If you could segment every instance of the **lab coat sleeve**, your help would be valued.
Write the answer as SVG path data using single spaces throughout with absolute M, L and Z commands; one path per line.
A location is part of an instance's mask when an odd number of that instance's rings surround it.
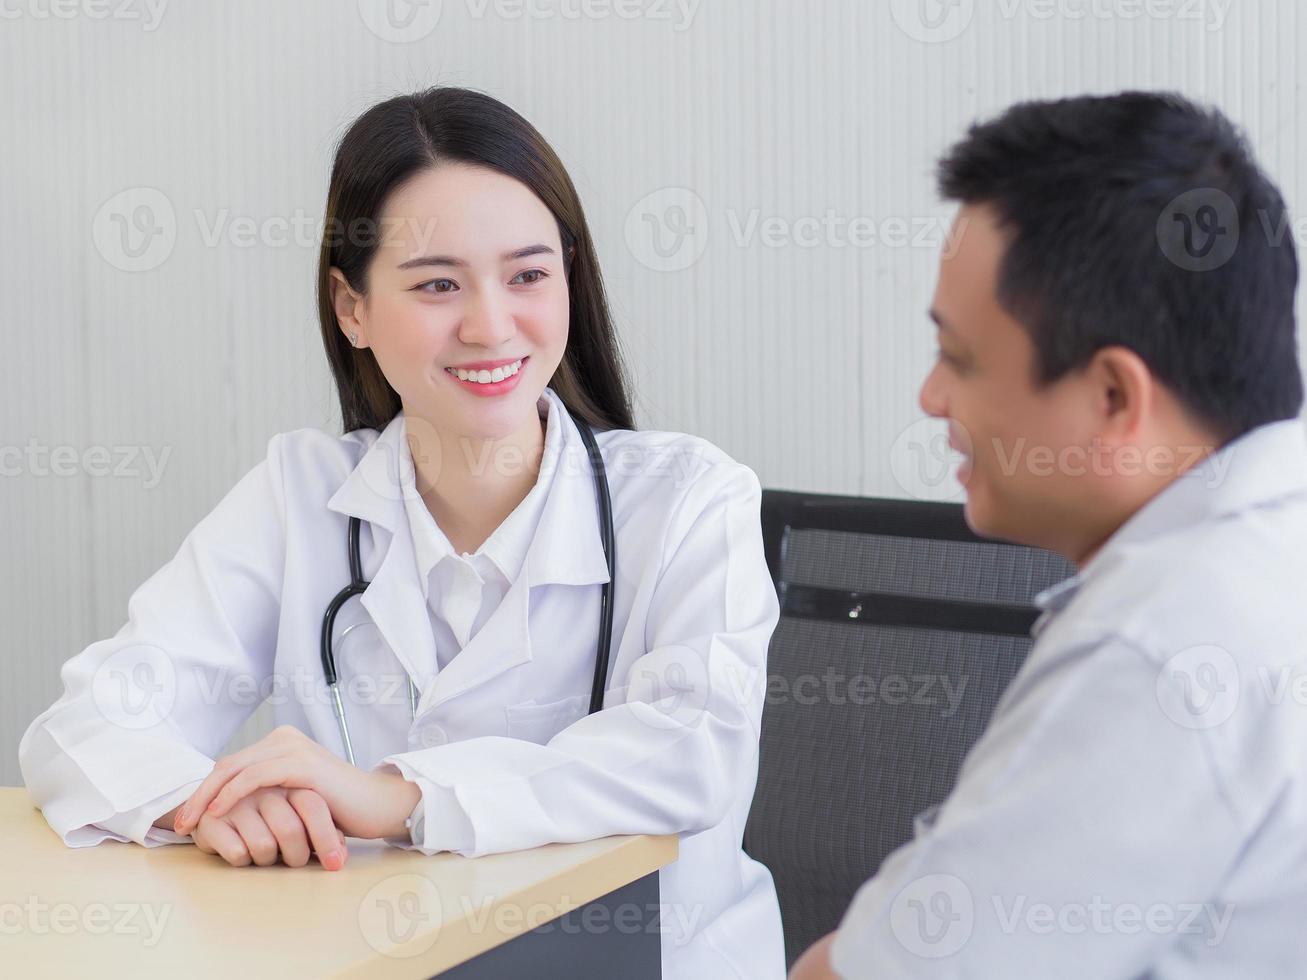
M 778 599 L 765 562 L 760 528 L 760 485 L 751 470 L 730 460 L 709 466 L 688 488 L 668 526 L 645 621 L 644 650 L 622 678 L 614 677 L 603 710 L 579 719 L 544 744 L 492 735 L 388 756 L 379 765 L 392 764 L 423 789 L 424 825 L 417 848 L 429 854 L 448 849 L 469 856 L 624 834 L 675 834 L 701 831 L 722 822 L 731 807 L 749 798 L 754 788 L 768 644 L 779 617 Z
M 149 846 L 192 841 L 151 823 L 188 797 L 215 765 L 215 757 L 259 702 L 251 693 L 261 689 L 274 660 L 285 552 L 284 507 L 279 453 L 281 436 L 273 436 L 266 456 L 187 534 L 175 556 L 134 591 L 128 602 L 128 620 L 114 637 L 95 642 L 61 665 L 62 696 L 31 723 L 19 743 L 19 764 L 30 798 L 68 847 L 92 846 L 110 838 Z
M 916 837 L 887 856 L 877 873 L 859 889 L 839 926 L 831 963 L 843 978 L 1054 977 L 1062 979 L 1143 976 L 1182 931 L 1208 930 L 1208 944 L 1219 943 L 1233 907 L 1210 903 L 1243 844 L 1245 827 L 1215 762 L 1221 730 L 1198 730 L 1176 723 L 1160 705 L 1183 696 L 1179 680 L 1161 673 L 1158 663 L 1127 642 L 1101 640 L 1059 653 L 1060 665 L 1041 668 L 1042 679 L 998 713 L 966 759 L 955 789 L 942 805 L 918 817 Z
M 381 838 L 387 844 L 404 850 L 422 850 L 428 853 L 443 850 L 463 852 L 471 848 L 473 828 L 451 789 L 436 784 L 418 775 L 416 770 L 408 763 L 402 767 L 384 760 L 376 765 L 373 770 L 402 775 L 419 786 L 422 796 L 409 817 L 410 826 L 402 835 Z M 442 841 L 441 847 L 427 848 L 426 841 Z

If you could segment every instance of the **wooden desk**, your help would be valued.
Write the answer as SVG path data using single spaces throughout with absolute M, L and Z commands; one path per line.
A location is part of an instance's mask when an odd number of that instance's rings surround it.
M 171 976 L 174 980 L 327 977 L 427 977 L 442 973 L 452 980 L 477 977 L 658 977 L 660 968 L 657 871 L 678 857 L 676 837 L 617 837 L 468 859 L 450 853 L 429 856 L 351 837 L 346 867 L 331 873 L 312 860 L 308 866 L 232 867 L 190 845 L 143 846 L 112 841 L 85 848 L 66 848 L 21 788 L 0 788 L 0 974 L 11 976 Z

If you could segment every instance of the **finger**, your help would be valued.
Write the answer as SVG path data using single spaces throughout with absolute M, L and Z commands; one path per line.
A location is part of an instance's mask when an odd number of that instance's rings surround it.
M 283 794 L 267 793 L 257 797 L 257 809 L 265 824 L 275 839 L 281 860 L 290 867 L 301 867 L 309 863 L 310 851 L 305 826 L 298 814 Z M 236 807 L 233 814 L 242 808 Z
M 270 757 L 284 750 L 264 739 L 235 753 L 218 760 L 214 768 L 191 795 L 178 813 L 174 825 L 175 832 L 185 834 L 198 823 L 208 805 L 226 783 L 234 776 L 248 766 Z
M 283 755 L 263 762 L 256 763 L 242 770 L 229 780 L 209 804 L 206 812 L 213 816 L 222 816 L 241 799 L 258 789 L 276 786 L 317 789 L 315 774 L 306 770 L 306 760 L 300 757 Z
M 292 789 L 287 793 L 286 802 L 295 809 L 308 833 L 319 860 L 328 870 L 338 870 L 349 856 L 344 835 L 336 828 L 327 803 L 318 792 L 307 789 Z M 338 857 L 332 858 L 333 852 L 338 852 Z
M 277 840 L 260 813 L 256 806 L 238 806 L 224 818 L 241 836 L 252 861 L 256 866 L 265 867 L 277 863 L 279 853 Z
M 211 818 L 202 820 L 196 830 L 197 840 L 201 837 L 207 841 L 210 847 L 230 865 L 240 867 L 248 865 L 251 859 L 241 835 L 225 821 Z

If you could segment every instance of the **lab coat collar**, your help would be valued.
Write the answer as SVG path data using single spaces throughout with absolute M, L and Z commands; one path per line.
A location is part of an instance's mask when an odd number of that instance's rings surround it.
M 560 437 L 558 455 L 548 454 L 542 463 L 540 481 L 550 480 L 550 487 L 543 505 L 540 520 L 527 552 L 526 567 L 531 584 L 588 585 L 607 583 L 609 578 L 600 527 L 599 503 L 587 449 L 577 425 L 559 396 L 549 387 L 544 393 L 553 403 L 550 416 L 557 418 Z
M 400 466 L 413 467 L 412 457 L 403 441 L 404 419 L 398 414 L 379 434 L 326 506 L 333 511 L 365 520 L 361 551 L 365 576 L 378 553 L 384 552 L 361 601 L 389 646 L 421 690 L 420 713 L 532 658 L 528 621 L 530 587 L 541 585 L 592 585 L 609 581 L 599 524 L 594 484 L 585 445 L 569 413 L 556 393 L 547 387 L 544 392 L 556 411 L 561 439 L 556 459 L 543 460 L 538 482 L 548 481 L 548 491 L 522 569 L 491 618 L 436 679 L 438 667 L 428 612 L 418 577 L 412 537 L 406 527 L 404 492 L 417 493 L 412 474 L 402 474 Z

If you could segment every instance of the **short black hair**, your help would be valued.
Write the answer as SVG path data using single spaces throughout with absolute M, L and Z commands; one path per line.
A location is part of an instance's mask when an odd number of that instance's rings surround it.
M 1104 346 L 1121 345 L 1134 351 L 1198 420 L 1225 442 L 1265 423 L 1298 416 L 1304 398 L 1293 319 L 1298 263 L 1281 193 L 1259 169 L 1241 133 L 1218 110 L 1201 107 L 1174 93 L 1123 92 L 1119 94 L 1018 103 L 991 121 L 974 125 L 938 164 L 938 183 L 944 199 L 990 207 L 1008 241 L 998 274 L 997 300 L 1030 334 L 1035 351 L 1037 384 L 1046 385 L 1083 366 Z

